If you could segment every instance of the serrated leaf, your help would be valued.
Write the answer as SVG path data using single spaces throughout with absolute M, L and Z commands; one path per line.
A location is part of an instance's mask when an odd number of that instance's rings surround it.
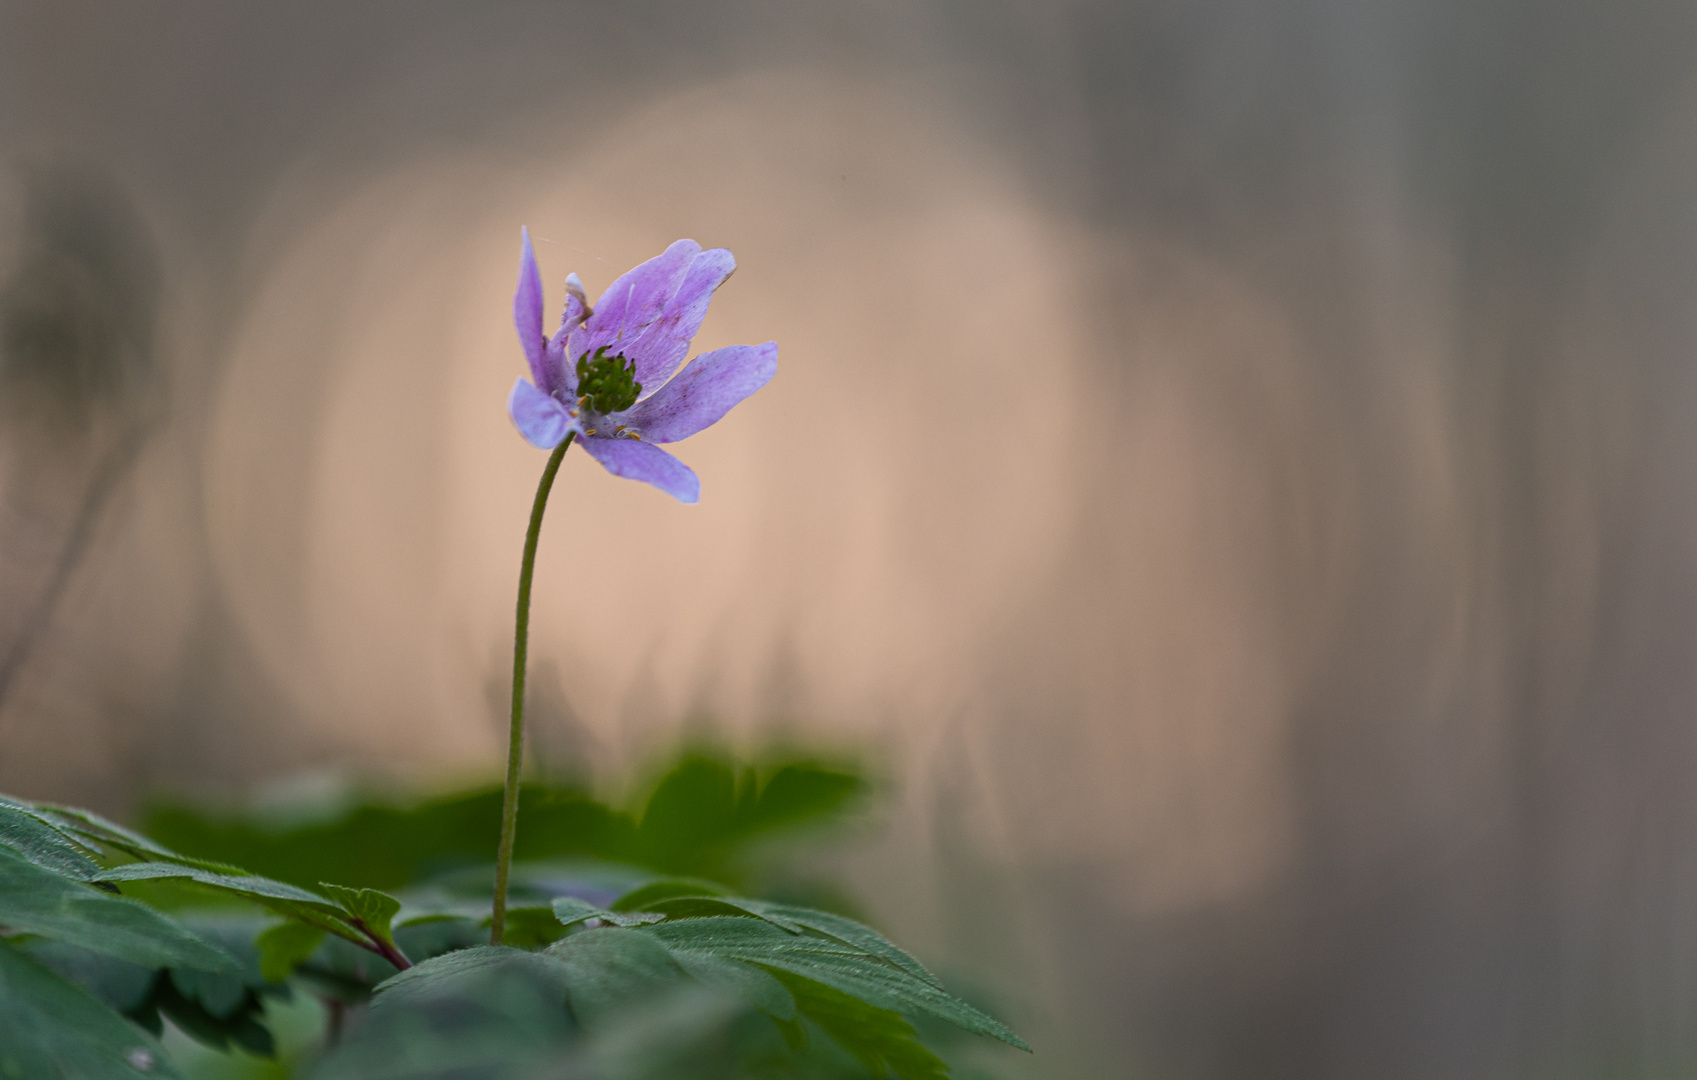
M 661 914 L 665 917 L 676 919 L 722 916 L 745 917 L 763 920 L 794 934 L 805 932 L 802 925 L 780 914 L 770 914 L 759 902 L 733 897 L 678 896 L 661 899 L 644 905 L 641 911 Z
M 528 1080 L 539 1075 L 578 1075 L 557 1070 L 574 1037 L 563 965 L 545 955 L 501 947 L 477 946 L 422 962 L 379 985 L 367 1017 L 308 1075 L 314 1080 Z
M 875 1076 L 895 1076 L 907 1080 L 949 1080 L 947 1064 L 920 1043 L 914 1027 L 897 1012 L 876 1008 L 853 996 L 811 980 L 781 972 L 775 977 L 792 992 L 798 1010 L 822 1029 L 860 1061 Z
M 670 950 L 675 961 L 693 978 L 706 985 L 733 993 L 773 1018 L 787 1022 L 795 1019 L 797 1001 L 785 985 L 765 970 L 754 965 L 722 957 L 707 951 L 697 951 L 675 947 Z
M 741 914 L 762 919 L 797 934 L 810 930 L 853 946 L 860 951 L 878 957 L 939 988 L 939 981 L 921 962 L 864 924 L 827 912 L 747 898 L 719 895 L 682 895 L 680 891 L 688 882 L 656 883 L 664 886 L 645 897 L 640 889 L 622 898 L 614 905 L 622 910 L 658 911 L 672 918 L 688 918 Z
M 142 862 L 128 864 L 103 870 L 96 880 L 115 883 L 166 880 L 185 880 L 223 894 L 244 899 L 354 941 L 364 940 L 358 930 L 350 925 L 341 906 L 323 897 L 292 885 L 257 876 L 219 872 L 177 863 Z
M 609 906 L 613 912 L 624 912 L 638 910 L 663 900 L 682 897 L 717 897 L 725 895 L 725 890 L 714 883 L 696 879 L 667 879 L 646 884 L 622 895 Z
M 32 807 L 42 819 L 84 842 L 114 849 L 141 860 L 174 864 L 222 874 L 242 875 L 243 871 L 229 865 L 183 855 L 159 844 L 146 836 L 123 827 L 91 811 L 54 804 L 38 803 Z
M 684 973 L 665 946 L 642 930 L 608 927 L 569 936 L 549 947 L 542 955 L 557 961 L 563 969 L 573 1012 L 587 1025 L 593 1025 L 622 1006 L 683 980 Z
M 915 977 L 940 989 L 941 983 L 920 961 L 865 925 L 832 913 L 756 900 L 738 901 L 770 921 L 803 927 L 851 945 L 897 966 Z
M 452 989 L 456 985 L 476 980 L 481 975 L 504 970 L 524 970 L 558 986 L 562 1002 L 567 991 L 566 975 L 556 959 L 545 953 L 532 953 L 508 947 L 483 945 L 456 951 L 415 965 L 379 984 L 374 990 L 374 1001 L 393 1007 Z
M 18 945 L 20 950 L 61 977 L 87 990 L 102 1002 L 121 1014 L 134 1014 L 144 1009 L 159 973 L 157 969 L 136 964 L 64 942 L 37 939 Z
M 202 939 L 175 920 L 141 903 L 105 894 L 37 866 L 8 847 L 0 846 L 0 926 L 76 945 L 149 967 L 178 966 L 211 971 L 234 971 L 237 963 L 224 950 Z
M 488 939 L 487 924 L 480 925 L 474 920 L 456 918 L 423 922 L 396 927 L 394 934 L 396 947 L 415 963 L 450 952 L 486 943 Z
M 607 911 L 577 897 L 567 896 L 555 898 L 551 905 L 554 916 L 563 927 L 570 927 L 591 919 L 598 919 L 608 924 L 623 927 L 633 927 L 661 921 L 667 916 L 658 912 L 640 912 L 630 913 Z
M 287 979 L 301 963 L 311 956 L 325 937 L 325 932 L 322 928 L 291 920 L 270 927 L 255 938 L 254 944 L 259 953 L 261 974 L 268 982 L 280 983 Z
M 541 949 L 563 937 L 568 929 L 556 918 L 551 907 L 539 905 L 522 905 L 507 908 L 503 944 L 531 950 Z M 481 920 L 487 926 L 493 919 Z
M 794 935 L 763 921 L 744 918 L 713 917 L 670 921 L 632 932 L 654 936 L 669 948 L 702 951 L 809 978 L 877 1007 L 892 1011 L 926 1013 L 969 1031 L 990 1036 L 1027 1051 L 1024 1041 L 993 1018 L 905 970 L 838 939 Z
M 152 1080 L 181 1077 L 165 1057 L 158 1042 L 86 992 L 10 946 L 0 943 L 0 1057 L 0 1078 L 7 1080 Z
M 30 810 L 9 800 L 0 799 L 0 843 L 38 866 L 78 881 L 89 882 L 99 871 L 99 867 L 74 840 Z
M 356 889 L 320 882 L 320 887 L 356 921 L 356 926 L 361 927 L 392 947 L 391 922 L 401 908 L 401 902 L 392 896 L 374 889 Z
M 228 1050 L 232 1043 L 258 1056 L 269 1057 L 274 1055 L 274 1042 L 269 1030 L 260 1022 L 261 1010 L 257 999 L 240 980 L 218 980 L 179 979 L 180 972 L 174 971 L 156 984 L 152 1005 L 184 1032 L 203 1044 L 218 1050 Z
M 166 976 L 178 993 L 202 1006 L 208 1014 L 217 1019 L 227 1019 L 237 1012 L 247 1001 L 249 989 L 244 980 L 237 975 L 203 973 L 182 969 L 169 969 Z

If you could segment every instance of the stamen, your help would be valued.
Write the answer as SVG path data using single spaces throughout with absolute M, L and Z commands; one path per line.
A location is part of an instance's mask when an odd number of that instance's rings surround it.
M 578 404 L 588 406 L 601 415 L 619 413 L 633 407 L 643 387 L 634 378 L 634 362 L 622 354 L 606 355 L 612 346 L 604 345 L 595 349 L 593 355 L 586 351 L 578 359 L 575 364 L 581 396 Z

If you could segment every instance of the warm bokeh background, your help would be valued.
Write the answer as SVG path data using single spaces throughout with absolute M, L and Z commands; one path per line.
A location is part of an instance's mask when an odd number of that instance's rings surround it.
M 512 433 L 502 403 L 522 363 L 507 319 L 520 223 L 532 228 L 553 305 L 569 270 L 596 290 L 679 235 L 735 249 L 742 269 L 720 293 L 699 344 L 779 340 L 780 376 L 725 423 L 679 447 L 705 486 L 693 509 L 568 457 L 543 542 L 537 606 L 538 751 L 547 765 L 622 776 L 683 731 L 878 747 L 902 794 L 845 870 L 882 922 L 959 978 L 979 980 L 1040 1049 L 1029 1077 L 1547 1078 L 1687 1075 L 1697 1059 L 1697 6 L 1653 0 L 1614 3 L 1073 0 L 206 3 L 0 0 L 0 789 L 122 810 L 148 789 L 236 791 L 333 768 L 421 778 L 492 774 L 499 757 L 513 576 L 539 455 Z

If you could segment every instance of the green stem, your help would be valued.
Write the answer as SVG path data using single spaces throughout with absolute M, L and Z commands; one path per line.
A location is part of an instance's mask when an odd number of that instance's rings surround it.
M 525 544 L 517 600 L 509 748 L 502 811 L 501 831 L 497 858 L 490 944 L 503 944 L 509 875 L 515 836 L 523 741 L 523 717 L 530 603 L 536 551 L 547 499 L 564 455 L 575 436 L 568 434 L 551 455 L 544 470 L 536 493 Z

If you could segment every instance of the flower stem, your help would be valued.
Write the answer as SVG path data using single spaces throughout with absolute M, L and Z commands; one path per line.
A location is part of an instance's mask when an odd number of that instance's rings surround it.
M 536 551 L 547 499 L 564 455 L 576 433 L 569 433 L 551 454 L 538 485 L 525 542 L 517 599 L 509 749 L 503 799 L 501 829 L 497 858 L 490 944 L 503 944 L 509 874 L 514 845 L 523 743 L 523 717 L 530 603 Z

